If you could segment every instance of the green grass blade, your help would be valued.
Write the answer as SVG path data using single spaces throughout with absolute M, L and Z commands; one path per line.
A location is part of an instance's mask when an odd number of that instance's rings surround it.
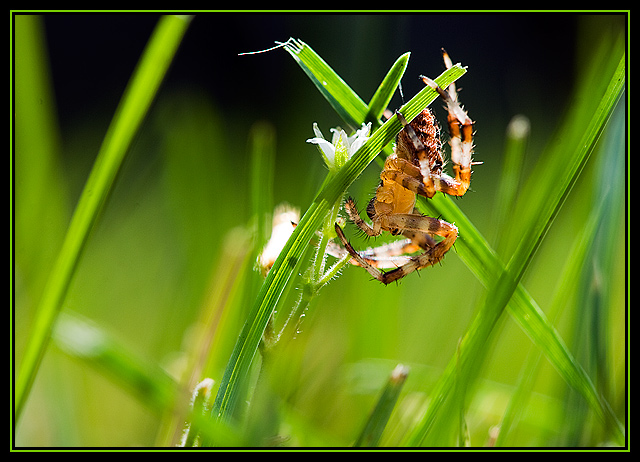
M 492 225 L 497 237 L 494 244 L 497 251 L 501 253 L 502 247 L 498 239 L 505 235 L 499 231 L 508 227 L 521 183 L 525 154 L 530 131 L 530 122 L 524 115 L 516 115 L 509 123 L 506 133 L 506 143 L 498 188 L 496 195 L 496 203 L 493 213 Z
M 297 264 L 314 233 L 321 225 L 330 208 L 340 199 L 348 187 L 364 170 L 385 146 L 393 140 L 402 127 L 397 118 L 393 117 L 380 127 L 347 163 L 326 183 L 305 213 L 265 279 L 259 294 L 240 335 L 221 381 L 212 414 L 215 418 L 228 419 L 233 415 L 240 396 L 241 384 L 247 374 L 268 321 Z M 431 87 L 426 87 L 402 108 L 402 112 L 407 120 L 411 120 L 436 99 L 437 94 Z M 441 86 L 446 87 L 467 72 L 457 64 L 435 80 Z
M 554 182 L 548 182 L 551 187 L 547 195 L 547 199 L 541 203 L 538 218 L 523 237 L 508 265 L 506 273 L 499 279 L 494 300 L 496 305 L 507 302 L 553 221 L 564 201 L 574 185 L 603 131 L 622 93 L 625 83 L 625 55 L 623 54 L 604 94 L 596 110 L 573 153 L 566 153 L 567 169 L 555 178 Z M 553 348 L 559 346 L 549 335 L 550 330 L 535 332 L 536 343 L 549 355 L 556 360 L 553 363 L 575 389 L 581 393 L 599 417 L 606 421 L 612 418 L 608 407 L 585 372 L 567 353 L 566 349 Z M 521 321 L 533 326 L 524 315 Z
M 12 198 L 13 235 L 16 239 L 14 249 L 16 266 L 24 275 L 25 283 L 31 287 L 40 287 L 48 274 L 48 270 L 56 257 L 57 249 L 66 229 L 68 217 L 69 185 L 65 180 L 61 158 L 61 138 L 57 119 L 53 86 L 49 69 L 45 41 L 44 21 L 41 16 L 19 14 L 14 16 L 15 23 L 14 32 L 14 104 L 11 108 L 13 119 L 13 140 L 15 147 L 12 161 L 15 166 L 10 191 Z M 38 223 L 46 223 L 46 233 L 42 229 Z
M 324 60 L 309 46 L 300 40 L 291 38 L 286 43 L 284 47 L 304 71 L 316 87 L 342 119 L 353 128 L 357 128 L 367 119 L 368 107 L 364 102 Z
M 378 445 L 381 436 L 399 396 L 409 371 L 408 368 L 402 365 L 398 365 L 393 371 L 388 380 L 372 412 L 367 421 L 363 430 L 354 444 L 355 447 L 374 447 Z
M 154 31 L 120 103 L 105 137 L 70 224 L 61 249 L 42 296 L 16 383 L 16 419 L 20 416 L 50 337 L 51 331 L 65 297 L 75 270 L 90 233 L 103 207 L 134 136 L 141 124 L 190 22 L 190 18 L 177 16 L 163 16 Z
M 159 415 L 173 406 L 178 394 L 178 385 L 165 371 L 154 363 L 134 355 L 102 329 L 78 315 L 64 312 L 60 314 L 52 335 L 55 345 L 72 357 L 88 363 L 122 386 Z
M 181 386 L 160 366 L 136 355 L 100 327 L 76 314 L 64 312 L 60 314 L 52 335 L 54 344 L 71 357 L 89 365 L 130 393 L 159 417 L 165 417 L 169 410 L 173 410 L 172 415 L 180 416 L 179 424 L 182 430 L 185 421 L 192 423 L 192 427 L 198 427 L 193 433 L 203 432 L 208 435 L 215 435 L 229 445 L 242 445 L 242 439 L 229 428 L 219 423 L 204 418 L 197 408 L 188 411 L 186 408 L 189 401 L 189 390 Z M 175 442 L 165 446 L 175 446 Z
M 566 170 L 553 176 L 555 187 L 540 204 L 540 208 L 531 215 L 537 217 L 536 223 L 523 238 L 519 247 L 507 266 L 502 266 L 488 244 L 460 211 L 452 205 L 450 199 L 428 201 L 432 213 L 440 213 L 448 220 L 452 220 L 462 229 L 460 242 L 455 243 L 460 256 L 487 287 L 491 296 L 461 342 L 460 353 L 466 364 L 476 365 L 481 362 L 482 348 L 495 324 L 508 304 L 510 313 L 566 381 L 571 386 L 581 393 L 596 414 L 605 421 L 613 423 L 618 441 L 623 438 L 621 427 L 606 402 L 600 397 L 588 375 L 575 360 L 557 332 L 536 304 L 519 284 L 523 274 L 585 164 L 624 88 L 625 56 L 623 55 L 594 113 L 572 155 L 566 156 Z M 410 445 L 418 445 L 429 432 L 451 389 L 457 358 L 453 358 L 434 391 L 431 405 L 408 441 Z M 541 181 L 548 181 L 547 177 L 540 177 Z
M 406 69 L 410 55 L 410 51 L 399 57 L 393 65 L 374 94 L 368 106 L 368 115 L 365 122 L 371 121 L 378 124 L 383 113 L 387 108 L 391 99 L 395 92 Z
M 251 163 L 251 207 L 253 216 L 256 217 L 256 242 L 258 251 L 266 243 L 271 232 L 271 217 L 274 208 L 273 199 L 273 185 L 275 154 L 275 131 L 272 125 L 265 122 L 259 122 L 252 126 L 249 137 L 250 141 Z
M 595 145 L 604 130 L 625 85 L 625 55 L 623 54 L 607 88 L 595 112 L 581 138 L 576 144 L 573 152 L 557 152 L 555 158 L 563 158 L 562 163 L 569 167 L 558 175 L 556 169 L 551 176 L 552 182 L 547 179 L 542 183 L 545 189 L 537 188 L 538 194 L 545 198 L 538 205 L 538 210 L 534 210 L 532 214 L 535 218 L 528 228 L 528 232 L 521 238 L 520 243 L 508 265 L 508 270 L 519 280 L 545 235 L 588 160 Z
M 614 349 L 619 346 L 615 340 L 621 338 L 614 330 L 621 327 L 612 322 L 625 305 L 616 303 L 612 290 L 612 281 L 606 278 L 618 271 L 624 257 L 623 244 L 619 231 L 624 222 L 623 215 L 624 203 L 619 199 L 625 197 L 626 182 L 609 180 L 625 170 L 625 105 L 619 104 L 615 111 L 605 137 L 599 145 L 598 164 L 588 168 L 597 172 L 598 177 L 594 183 L 594 211 L 601 210 L 600 214 L 593 213 L 585 229 L 594 228 L 594 236 L 583 251 L 585 256 L 571 260 L 575 276 L 558 283 L 558 295 L 565 299 L 572 295 L 579 313 L 574 323 L 571 347 L 595 384 L 600 395 L 614 403 L 618 402 L 616 388 L 613 381 L 619 364 L 627 359 Z M 566 431 L 562 445 L 591 445 L 606 441 L 611 441 L 613 421 L 603 428 L 590 416 L 591 412 L 577 393 L 567 393 L 565 400 L 564 424 Z M 566 302 L 559 301 L 558 307 L 567 307 Z M 566 294 L 568 287 L 574 290 Z
M 255 224 L 255 230 L 253 242 L 253 262 L 257 261 L 258 256 L 270 237 L 272 229 L 272 219 L 274 207 L 273 198 L 273 190 L 275 155 L 275 130 L 273 126 L 265 122 L 258 122 L 252 126 L 249 138 L 251 157 L 250 171 L 251 177 L 251 206 L 252 214 Z M 261 285 L 262 277 L 253 270 L 249 276 L 251 288 L 248 295 L 253 298 Z
M 542 347 L 549 361 L 556 366 L 569 384 L 576 387 L 588 396 L 595 397 L 595 391 L 589 379 L 580 366 L 576 364 L 563 341 L 535 302 L 522 286 L 516 285 L 510 307 L 510 312 L 528 334 Z M 442 216 L 452 222 L 456 223 L 461 230 L 461 234 L 456 243 L 458 254 L 485 286 L 490 286 L 496 275 L 503 274 L 505 267 L 495 252 L 484 238 L 454 203 L 447 197 L 440 195 L 435 197 L 430 201 L 420 201 L 423 213 L 430 213 L 436 216 Z M 605 403 L 597 403 L 591 398 L 590 403 L 595 406 L 601 411 L 607 407 Z M 485 326 L 492 326 L 499 317 L 499 313 L 492 321 L 488 322 Z M 487 335 L 492 329 L 484 330 Z M 447 390 L 450 383 L 442 389 Z

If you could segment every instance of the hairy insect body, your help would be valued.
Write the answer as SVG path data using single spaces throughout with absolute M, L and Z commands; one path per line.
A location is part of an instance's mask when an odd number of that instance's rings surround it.
M 346 200 L 345 209 L 351 221 L 369 236 L 376 236 L 386 231 L 394 235 L 402 234 L 409 239 L 404 245 L 392 247 L 397 256 L 401 249 L 408 253 L 421 249 L 424 253 L 404 259 L 386 258 L 380 250 L 372 249 L 359 253 L 350 245 L 337 223 L 335 229 L 341 242 L 353 258 L 352 263 L 363 267 L 375 278 L 385 284 L 395 281 L 416 270 L 437 264 L 452 246 L 458 235 L 457 227 L 443 220 L 422 215 L 415 210 L 416 195 L 432 198 L 438 191 L 455 196 L 463 196 L 468 189 L 471 176 L 473 123 L 458 103 L 455 87 L 451 86 L 448 94 L 431 80 L 423 76 L 423 81 L 437 91 L 447 104 L 449 130 L 451 137 L 451 157 L 455 178 L 443 172 L 444 161 L 438 125 L 433 114 L 429 109 L 425 109 L 409 124 L 398 111 L 397 116 L 404 127 L 397 137 L 395 151 L 385 162 L 375 196 L 367 207 L 367 214 L 372 222 L 371 227 L 362 220 L 352 199 Z M 379 269 L 382 262 L 391 262 L 398 267 L 385 273 Z M 450 66 L 450 61 L 445 53 L 445 63 Z M 441 239 L 438 243 L 433 236 L 437 236 Z
M 420 113 L 410 124 L 413 134 L 408 130 L 402 130 L 397 137 L 396 148 L 396 154 L 420 168 L 423 171 L 427 171 L 436 176 L 441 174 L 444 162 L 442 154 L 442 144 L 440 136 L 440 130 L 436 120 L 432 112 L 427 108 Z M 416 146 L 413 135 L 414 134 L 423 146 Z
M 441 173 L 443 161 L 441 153 L 441 143 L 438 128 L 434 117 L 429 109 L 425 109 L 410 125 L 425 148 L 420 157 L 406 130 L 401 131 L 398 137 L 395 152 L 385 160 L 385 164 L 380 176 L 381 181 L 367 210 L 369 217 L 373 223 L 380 222 L 380 228 L 399 235 L 399 230 L 390 227 L 386 217 L 392 215 L 413 213 L 416 200 L 416 194 L 421 194 L 431 198 L 435 193 L 435 187 L 427 189 L 421 179 L 421 159 L 425 161 L 429 172 Z

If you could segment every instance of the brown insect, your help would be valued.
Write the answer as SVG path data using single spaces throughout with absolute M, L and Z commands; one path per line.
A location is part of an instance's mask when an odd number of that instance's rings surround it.
M 335 229 L 342 244 L 352 257 L 352 263 L 363 267 L 376 279 L 385 284 L 395 281 L 412 272 L 439 263 L 458 237 L 458 227 L 445 221 L 420 214 L 415 208 L 416 194 L 430 198 L 438 191 L 455 196 L 463 196 L 467 190 L 471 179 L 473 122 L 459 104 L 455 85 L 450 85 L 445 93 L 434 81 L 422 76 L 423 82 L 436 90 L 446 103 L 448 112 L 448 122 L 454 178 L 443 172 L 444 161 L 439 129 L 433 113 L 427 108 L 409 124 L 398 111 L 396 115 L 404 127 L 397 137 L 394 153 L 386 159 L 375 196 L 368 205 L 366 212 L 372 223 L 368 225 L 360 216 L 352 197 L 345 202 L 345 209 L 351 221 L 368 236 L 378 236 L 384 231 L 405 236 L 406 240 L 361 252 L 356 251 L 347 240 L 340 226 L 336 222 Z M 453 63 L 443 49 L 443 58 L 448 69 Z M 379 268 L 397 266 L 392 270 L 384 273 Z M 404 255 L 420 251 L 424 252 L 415 256 Z M 433 236 L 443 237 L 438 243 Z

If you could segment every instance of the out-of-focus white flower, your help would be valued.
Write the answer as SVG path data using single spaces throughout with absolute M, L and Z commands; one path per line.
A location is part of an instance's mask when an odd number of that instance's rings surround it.
M 339 127 L 330 129 L 333 134 L 331 142 L 327 141 L 315 122 L 312 127 L 316 137 L 306 140 L 309 143 L 316 144 L 320 151 L 327 166 L 333 171 L 341 168 L 352 155 L 368 140 L 371 127 L 371 123 L 363 124 L 352 136 L 347 136 L 346 132 Z
M 264 277 L 268 273 L 291 235 L 300 218 L 300 211 L 286 204 L 280 204 L 274 211 L 271 237 L 258 258 L 258 266 Z

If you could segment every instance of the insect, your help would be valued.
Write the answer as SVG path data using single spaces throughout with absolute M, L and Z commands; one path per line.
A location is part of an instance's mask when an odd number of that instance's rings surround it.
M 405 236 L 405 240 L 361 252 L 356 251 L 347 240 L 341 227 L 336 223 L 335 230 L 342 244 L 352 257 L 351 262 L 366 269 L 373 277 L 386 285 L 420 269 L 431 266 L 441 261 L 458 236 L 458 227 L 445 221 L 423 215 L 415 209 L 416 195 L 432 198 L 438 191 L 454 196 L 463 196 L 470 186 L 473 145 L 473 122 L 459 104 L 457 92 L 453 83 L 445 91 L 427 77 L 421 76 L 423 82 L 436 90 L 447 105 L 453 177 L 443 172 L 444 162 L 440 132 L 435 117 L 428 108 L 423 111 L 409 124 L 398 111 L 396 115 L 404 127 L 397 137 L 394 153 L 386 159 L 375 195 L 365 210 L 373 225 L 369 225 L 361 218 L 352 197 L 345 202 L 345 210 L 350 220 L 368 236 L 378 236 L 384 231 Z M 444 66 L 451 68 L 452 61 L 443 49 Z M 397 266 L 392 270 L 384 272 L 378 268 Z M 410 256 L 404 255 L 422 250 L 421 254 Z M 438 243 L 434 236 L 442 237 Z

